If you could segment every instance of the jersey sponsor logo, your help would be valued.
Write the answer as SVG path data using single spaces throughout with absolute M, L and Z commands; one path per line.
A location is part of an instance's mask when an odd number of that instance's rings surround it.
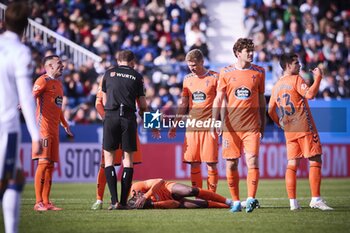
M 197 91 L 192 94 L 192 98 L 193 102 L 197 103 L 201 103 L 205 101 L 206 99 L 206 94 L 204 92 L 200 91 Z
M 119 77 L 125 78 L 133 80 L 136 80 L 136 77 L 132 75 L 128 74 L 120 73 L 116 73 L 116 76 Z
M 58 96 L 55 98 L 55 102 L 57 106 L 61 107 L 62 106 L 63 98 L 62 96 Z
M 247 87 L 243 86 L 241 87 L 240 87 L 236 89 L 234 95 L 235 93 L 236 98 L 240 100 L 244 100 L 248 99 L 251 95 L 251 92 Z

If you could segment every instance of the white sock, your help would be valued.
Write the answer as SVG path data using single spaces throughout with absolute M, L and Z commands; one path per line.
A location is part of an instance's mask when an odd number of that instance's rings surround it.
M 5 232 L 8 233 L 17 233 L 18 231 L 19 218 L 20 204 L 20 200 L 21 202 L 20 196 L 21 196 L 19 192 L 13 189 L 7 189 L 4 194 L 2 202 L 4 219 L 5 227 Z
M 296 207 L 297 205 L 297 199 L 289 199 L 290 203 L 290 206 Z
M 234 201 L 233 204 L 235 205 L 239 205 L 240 204 L 240 200 L 236 201 Z
M 225 202 L 226 205 L 231 206 L 232 204 L 232 200 L 230 199 L 226 199 Z
M 100 203 L 99 204 L 104 202 L 101 200 L 97 200 L 96 203 Z
M 247 197 L 247 200 L 253 199 L 253 197 Z
M 312 202 L 316 202 L 321 200 L 321 197 L 312 197 L 312 201 L 311 199 Z

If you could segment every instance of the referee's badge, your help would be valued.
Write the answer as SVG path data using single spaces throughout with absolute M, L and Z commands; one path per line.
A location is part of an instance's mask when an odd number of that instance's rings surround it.
M 114 77 L 116 74 L 116 72 L 111 72 L 110 75 L 112 77 Z

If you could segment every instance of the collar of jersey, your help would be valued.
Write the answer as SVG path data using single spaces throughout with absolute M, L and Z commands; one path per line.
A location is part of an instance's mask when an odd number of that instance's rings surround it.
M 236 67 L 236 63 L 234 63 L 234 68 L 237 70 L 247 70 L 251 69 L 252 65 L 251 63 L 250 66 L 247 68 L 241 69 Z

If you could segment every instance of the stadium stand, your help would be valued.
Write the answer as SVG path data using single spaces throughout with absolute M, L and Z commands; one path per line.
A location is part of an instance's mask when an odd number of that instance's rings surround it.
M 45 36 L 32 29 L 31 38 L 25 42 L 31 47 L 36 68 L 33 76 L 33 80 L 44 72 L 40 62 L 41 58 L 48 54 L 59 53 L 65 64 L 65 68 L 62 80 L 65 90 L 64 110 L 66 118 L 72 123 L 100 122 L 93 106 L 96 96 L 99 79 L 108 67 L 115 64 L 116 53 L 121 49 L 130 49 L 138 56 L 137 70 L 144 75 L 147 98 L 153 109 L 163 108 L 163 112 L 173 113 L 172 106 L 180 99 L 182 80 L 188 71 L 184 61 L 185 53 L 194 48 L 200 48 L 206 56 L 206 65 L 220 69 L 215 60 L 211 60 L 208 44 L 212 43 L 212 36 L 208 37 L 207 33 L 212 16 L 208 15 L 207 2 L 202 0 L 117 0 L 113 1 L 101 0 L 65 0 L 54 1 L 32 0 L 31 21 L 54 32 L 59 36 Z M 316 1 L 310 0 L 243 0 L 243 7 L 234 11 L 241 10 L 244 16 L 242 24 L 245 29 L 245 35 L 253 38 L 257 47 L 254 62 L 266 68 L 267 93 L 280 74 L 278 56 L 285 51 L 294 51 L 299 54 L 304 65 L 302 75 L 304 79 L 311 83 L 312 79 L 308 70 L 317 65 L 322 66 L 326 76 L 322 82 L 318 98 L 331 99 L 350 98 L 350 5 L 347 1 L 335 0 Z M 70 51 L 70 46 L 64 45 L 61 50 L 53 38 L 65 38 L 96 55 L 95 59 L 86 59 L 80 64 Z M 0 32 L 3 32 L 3 19 L 0 11 Z M 5 5 L 8 1 L 2 1 Z M 230 46 L 227 50 L 232 51 Z

